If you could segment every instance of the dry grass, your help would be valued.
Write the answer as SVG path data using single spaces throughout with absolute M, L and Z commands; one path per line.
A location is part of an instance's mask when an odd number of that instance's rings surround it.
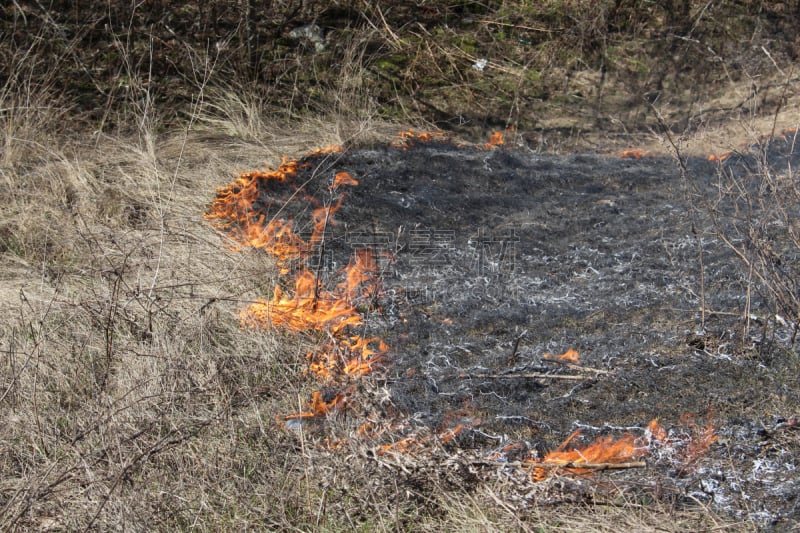
M 646 533 L 657 532 L 710 531 L 738 531 L 752 529 L 752 524 L 719 521 L 712 512 L 694 511 L 679 511 L 654 502 L 645 505 L 635 501 L 622 499 L 616 502 L 587 504 L 531 505 L 521 508 L 507 504 L 488 486 L 477 493 L 461 499 L 447 498 L 447 525 L 458 531 L 542 531 L 568 533 L 589 532 L 616 532 L 625 530 Z M 432 525 L 429 531 L 437 531 L 441 523 Z
M 83 528 L 92 523 L 109 524 L 106 512 L 121 518 L 120 505 L 137 514 L 137 505 L 126 502 L 138 489 L 122 499 L 110 498 L 141 473 L 141 466 L 185 442 L 220 417 L 234 388 L 220 379 L 218 363 L 230 351 L 246 359 L 273 352 L 239 335 L 230 299 L 245 298 L 269 266 L 226 251 L 199 218 L 209 194 L 234 161 L 223 161 L 202 148 L 178 141 L 99 139 L 95 147 L 72 144 L 47 148 L 4 169 L 6 211 L 1 222 L 4 239 L 2 298 L 6 319 L 2 325 L 4 369 L 2 397 L 7 415 L 3 438 L 14 445 L 4 452 L 4 529 L 14 526 Z M 188 148 L 197 159 L 178 163 L 177 153 Z
M 362 135 L 380 135 L 372 124 L 342 120 L 306 121 L 297 127 L 272 125 L 255 138 L 226 116 L 209 114 L 239 104 L 238 100 L 213 101 L 196 117 L 203 127 L 161 135 L 144 128 L 129 136 L 75 135 L 47 107 L 21 106 L 7 93 L 3 144 L 20 149 L 5 151 L 2 186 L 0 305 L 5 319 L 0 323 L 3 414 L 0 501 L 0 527 L 4 530 L 157 529 L 192 528 L 227 531 L 250 526 L 285 529 L 320 523 L 316 511 L 323 494 L 307 475 L 308 459 L 293 436 L 275 431 L 274 414 L 293 411 L 308 392 L 299 375 L 305 351 L 296 338 L 241 332 L 236 311 L 270 289 L 275 276 L 272 261 L 257 252 L 233 252 L 201 217 L 216 189 L 241 170 L 278 163 L 280 154 L 302 153 L 320 145 L 359 141 Z M 347 527 L 331 519 L 332 529 Z

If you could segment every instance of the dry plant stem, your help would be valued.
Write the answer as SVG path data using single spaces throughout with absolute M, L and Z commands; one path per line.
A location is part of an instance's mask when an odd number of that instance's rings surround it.
M 700 296 L 701 330 L 705 332 L 706 314 L 705 273 L 703 254 L 703 244 L 702 235 L 699 234 L 694 209 L 694 203 L 691 195 L 688 197 L 691 212 L 692 228 L 692 232 L 698 243 L 698 256 L 700 271 Z M 648 105 L 655 115 L 660 126 L 672 149 L 679 166 L 682 181 L 686 186 L 689 191 L 696 193 L 695 187 L 690 187 L 688 172 L 684 159 L 678 146 L 673 137 L 670 129 L 660 112 L 655 108 L 654 104 L 648 101 Z
M 566 363 L 562 361 L 545 359 L 544 358 L 543 362 L 560 365 L 570 369 L 575 370 L 595 373 L 596 374 L 605 374 L 612 375 L 616 372 L 607 370 L 584 366 L 571 363 Z
M 783 269 L 777 267 L 775 254 L 772 250 L 768 238 L 764 236 L 765 228 L 764 223 L 757 221 L 757 210 L 783 214 L 783 221 L 786 226 L 791 228 L 791 217 L 785 211 L 784 201 L 795 202 L 795 198 L 782 199 L 773 198 L 771 202 L 760 198 L 754 203 L 754 194 L 746 190 L 731 170 L 720 169 L 718 186 L 719 193 L 718 204 L 727 198 L 741 199 L 746 209 L 741 215 L 738 209 L 734 214 L 747 226 L 732 235 L 730 230 L 726 230 L 724 218 L 726 214 L 719 205 L 704 202 L 704 206 L 716 231 L 715 236 L 723 242 L 727 248 L 735 254 L 748 271 L 748 291 L 752 286 L 753 276 L 772 298 L 774 314 L 787 313 L 795 319 L 800 307 L 793 285 L 797 282 L 786 275 Z M 771 191 L 776 189 L 774 179 L 766 165 L 766 161 L 761 161 L 761 172 Z M 738 244 L 733 241 L 738 236 L 746 239 L 745 244 Z M 794 239 L 790 243 L 796 248 L 800 248 Z M 747 247 L 750 242 L 751 249 Z
M 300 424 L 299 429 L 300 446 L 301 456 L 303 460 L 303 469 L 306 504 L 307 509 L 311 507 L 311 500 L 310 475 L 308 462 L 309 458 L 305 436 L 302 424 Z M 302 400 L 299 395 L 297 398 L 298 407 L 298 412 L 302 412 L 303 406 Z
M 482 24 L 493 25 L 513 28 L 533 31 L 549 33 L 557 33 L 563 31 L 563 28 L 550 29 L 542 27 L 535 27 L 522 25 L 518 25 L 491 20 L 484 19 L 477 22 Z
M 622 470 L 647 467 L 647 463 L 643 461 L 632 461 L 621 463 L 565 462 L 534 462 L 511 461 L 499 463 L 501 465 L 510 467 L 529 468 L 566 469 L 589 469 L 598 471 L 611 470 Z M 476 461 L 471 461 L 471 464 L 477 466 L 498 466 L 498 461 L 478 460 Z
M 325 217 L 319 245 L 320 250 L 319 252 L 317 269 L 315 275 L 314 302 L 313 307 L 316 311 L 317 308 L 319 297 L 321 271 L 323 264 L 323 260 L 325 252 L 325 237 L 330 215 L 330 207 L 332 203 L 325 207 Z
M 198 427 L 193 431 L 185 435 L 181 435 L 176 438 L 171 439 L 175 432 L 170 432 L 149 448 L 141 452 L 126 464 L 114 478 L 112 483 L 105 496 L 87 525 L 84 531 L 92 531 L 94 523 L 96 522 L 103 510 L 110 500 L 119 483 L 130 476 L 132 471 L 136 469 L 141 463 L 155 455 L 160 453 L 166 449 L 180 444 L 187 440 L 195 437 L 203 427 Z
M 45 337 L 44 329 L 45 319 L 50 313 L 55 300 L 52 298 L 49 303 L 41 318 L 37 330 L 31 323 L 31 335 L 35 340 L 32 352 L 26 361 L 26 363 L 20 371 L 20 375 L 32 356 L 36 359 L 34 367 L 36 371 L 34 376 L 32 396 L 32 403 L 39 442 L 43 451 L 47 452 L 47 447 L 45 443 L 41 425 L 38 397 L 39 370 L 41 363 L 41 354 L 42 350 L 41 346 Z M 20 295 L 23 301 L 30 305 L 23 291 L 20 291 Z M 5 397 L 13 384 L 12 383 L 2 397 Z
M 615 463 L 587 463 L 577 462 L 555 463 L 546 462 L 542 463 L 533 463 L 534 468 L 565 469 L 589 469 L 597 471 L 614 470 L 621 470 L 637 468 L 643 468 L 647 466 L 646 462 L 642 461 L 637 462 Z
M 510 356 L 507 361 L 507 365 L 513 365 L 516 360 L 516 356 L 521 339 L 527 334 L 527 329 L 520 334 L 516 338 L 513 344 L 512 351 Z
M 752 265 L 748 265 L 748 274 L 746 292 L 745 308 L 744 312 L 745 316 L 745 319 L 742 332 L 742 341 L 746 338 L 750 330 L 750 326 L 751 302 L 751 298 L 753 274 L 753 269 Z
M 493 491 L 489 490 L 487 493 L 497 505 L 506 510 L 508 514 L 516 519 L 517 525 L 521 531 L 527 531 L 529 530 L 523 522 L 517 517 L 517 513 L 509 504 L 505 502 Z

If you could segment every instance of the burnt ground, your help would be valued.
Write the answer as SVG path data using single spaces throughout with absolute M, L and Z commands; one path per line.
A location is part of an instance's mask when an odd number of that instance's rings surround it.
M 740 336 L 745 296 L 744 274 L 730 251 L 715 238 L 706 218 L 689 204 L 690 190 L 713 193 L 719 165 L 699 158 L 687 158 L 685 180 L 675 160 L 661 157 L 623 159 L 593 155 L 554 156 L 528 152 L 461 147 L 447 142 L 413 143 L 406 147 L 373 147 L 308 157 L 296 181 L 321 202 L 333 200 L 327 186 L 335 172 L 349 171 L 361 184 L 346 189 L 347 198 L 326 231 L 325 244 L 312 266 L 335 283 L 336 273 L 355 249 L 368 247 L 380 253 L 382 292 L 372 300 L 365 327 L 368 334 L 382 337 L 392 349 L 385 372 L 376 378 L 390 393 L 384 401 L 422 427 L 439 428 L 460 421 L 472 426 L 457 438 L 459 448 L 490 451 L 518 439 L 540 454 L 552 449 L 577 427 L 586 429 L 586 437 L 643 427 L 656 416 L 669 431 L 687 431 L 685 414 L 694 415 L 697 425 L 713 423 L 719 437 L 701 460 L 690 469 L 660 468 L 656 457 L 647 471 L 623 472 L 618 478 L 669 485 L 684 502 L 699 502 L 769 528 L 800 525 L 800 478 L 795 474 L 800 443 L 795 426 L 800 385 L 796 374 L 797 352 L 786 343 L 792 331 L 769 322 L 768 335 Z M 776 172 L 798 162 L 789 140 L 772 142 L 768 157 Z M 576 371 L 542 357 L 547 353 L 560 354 L 571 347 L 579 351 L 582 366 L 607 372 Z M 749 172 L 754 155 L 731 157 L 722 164 L 726 171 Z M 302 228 L 306 201 L 280 206 Z M 701 240 L 706 302 L 705 329 L 701 317 Z M 533 378 L 529 374 L 582 375 L 586 379 Z M 756 301 L 751 314 L 764 320 L 769 311 Z M 261 208 L 270 212 L 270 195 L 277 192 L 264 191 Z

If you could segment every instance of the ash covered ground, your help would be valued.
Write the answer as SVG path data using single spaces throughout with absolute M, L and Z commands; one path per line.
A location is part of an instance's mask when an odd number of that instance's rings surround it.
M 659 457 L 652 457 L 652 470 L 619 473 L 639 481 L 664 475 L 685 501 L 697 501 L 767 527 L 797 527 L 800 510 L 799 442 L 796 419 L 770 408 L 779 397 L 782 405 L 797 405 L 800 388 L 796 374 L 797 353 L 786 344 L 792 327 L 771 326 L 768 344 L 761 336 L 737 340 L 747 283 L 731 251 L 714 237 L 709 220 L 689 204 L 693 191 L 714 194 L 720 164 L 697 158 L 686 159 L 686 177 L 675 160 L 663 157 L 628 159 L 590 155 L 555 156 L 523 151 L 461 147 L 447 142 L 408 142 L 404 148 L 385 146 L 309 156 L 293 183 L 305 185 L 289 204 L 271 202 L 287 192 L 263 190 L 261 206 L 268 217 L 292 215 L 300 231 L 310 214 L 306 194 L 322 205 L 336 200 L 328 187 L 335 172 L 348 171 L 360 184 L 346 189 L 343 205 L 326 227 L 324 243 L 308 266 L 335 282 L 336 274 L 355 250 L 369 248 L 379 256 L 382 290 L 367 313 L 364 334 L 381 337 L 391 347 L 386 370 L 378 378 L 390 395 L 383 400 L 418 424 L 436 428 L 459 416 L 473 428 L 458 435 L 458 447 L 489 450 L 516 439 L 540 453 L 553 449 L 576 428 L 586 428 L 588 436 L 645 426 L 653 417 L 679 432 L 689 413 L 717 428 L 718 441 L 690 470 L 658 469 Z M 797 162 L 791 138 L 771 142 L 768 160 L 777 173 Z M 580 365 L 603 372 L 578 372 L 580 380 L 530 376 L 577 374 L 573 369 L 543 357 L 569 349 L 580 352 Z M 728 157 L 721 165 L 726 172 L 752 172 L 757 154 Z M 701 290 L 706 296 L 705 330 L 701 329 Z M 766 318 L 755 293 L 752 314 Z M 704 284 L 701 288 L 701 246 Z

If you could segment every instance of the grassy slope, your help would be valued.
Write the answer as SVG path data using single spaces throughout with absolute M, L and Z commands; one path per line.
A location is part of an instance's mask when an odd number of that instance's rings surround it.
M 752 47 L 735 47 L 731 38 L 762 23 L 759 38 L 783 65 L 795 37 L 772 38 L 785 19 L 750 15 L 723 24 L 717 3 L 694 2 L 688 19 L 636 3 L 555 2 L 429 3 L 416 13 L 410 4 L 381 12 L 352 3 L 324 3 L 295 11 L 292 2 L 276 2 L 269 18 L 253 3 L 254 13 L 187 6 L 181 11 L 126 12 L 124 4 L 80 12 L 54 7 L 50 13 L 22 1 L 3 8 L 4 64 L 0 102 L 0 199 L 0 347 L 2 355 L 0 480 L 0 529 L 239 529 L 249 527 L 345 530 L 503 530 L 542 527 L 547 530 L 637 530 L 743 527 L 721 521 L 704 509 L 677 513 L 666 504 L 630 501 L 623 493 L 610 506 L 525 506 L 508 495 L 507 483 L 486 484 L 467 496 L 436 482 L 425 493 L 376 482 L 387 474 L 371 463 L 354 460 L 362 451 L 329 456 L 295 435 L 274 431 L 273 414 L 292 411 L 307 397 L 306 385 L 296 379 L 304 349 L 292 339 L 268 333 L 242 334 L 236 314 L 243 302 L 268 292 L 275 272 L 269 260 L 253 252 L 231 252 L 200 217 L 217 188 L 241 170 L 276 164 L 281 156 L 333 143 L 373 141 L 396 130 L 395 122 L 431 123 L 480 137 L 484 128 L 517 124 L 521 142 L 533 147 L 600 146 L 608 132 L 634 133 L 653 121 L 640 97 L 661 86 L 664 111 L 677 127 L 696 126 L 733 110 L 755 118 L 773 113 L 778 95 L 757 77 L 776 68 Z M 673 33 L 691 31 L 695 40 L 708 36 L 726 68 L 705 80 L 705 92 L 687 93 L 696 70 L 680 71 L 679 64 L 699 49 Z M 315 19 L 325 22 L 336 44 L 317 57 L 286 37 L 286 28 Z M 697 116 L 706 96 L 730 99 L 731 105 Z M 490 67 L 483 74 L 469 67 L 478 57 L 489 57 Z M 747 77 L 756 83 L 738 94 L 729 90 Z M 743 1 L 729 8 L 747 14 L 756 9 Z M 209 35 L 223 36 L 222 45 L 202 46 Z M 166 26 L 179 33 L 170 43 Z M 765 106 L 735 107 L 743 101 Z

